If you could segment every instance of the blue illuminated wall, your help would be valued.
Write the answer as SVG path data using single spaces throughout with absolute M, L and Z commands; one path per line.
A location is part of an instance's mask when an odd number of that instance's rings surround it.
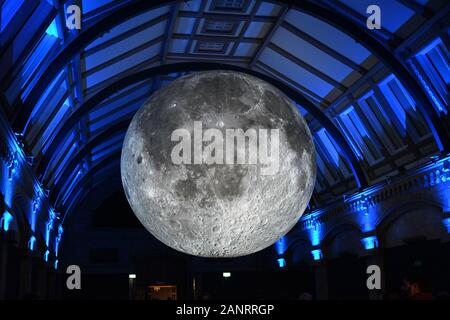
M 374 249 L 378 247 L 378 241 L 376 236 L 371 236 L 367 237 L 364 237 L 362 240 L 363 245 L 366 250 L 369 250 Z
M 286 267 L 286 262 L 284 258 L 279 258 L 277 259 L 278 267 L 281 268 L 282 268 Z
M 280 256 L 284 254 L 287 248 L 287 241 L 286 237 L 282 237 L 275 243 L 275 247 L 278 255 L 280 255 Z
M 47 262 L 55 260 L 62 239 L 63 229 L 58 217 L 49 203 L 47 196 L 43 188 L 34 175 L 29 164 L 29 159 L 25 154 L 21 146 L 15 135 L 11 133 L 9 126 L 1 112 L 0 114 L 0 141 L 1 145 L 0 160 L 0 190 L 2 202 L 0 205 L 3 211 L 0 215 L 0 232 L 10 235 L 20 233 L 29 235 L 27 239 L 21 238 L 17 238 L 17 240 L 24 239 L 25 243 L 19 245 L 28 249 L 31 253 L 39 256 Z M 52 228 L 48 229 L 46 222 L 50 218 L 52 222 Z M 25 228 L 18 231 L 18 227 Z
M 72 61 L 58 73 L 37 99 L 23 132 L 18 132 L 31 151 L 26 156 L 14 135 L 8 132 L 8 121 L 4 120 L 5 139 L 8 143 L 8 152 L 2 158 L 0 187 L 7 210 L 2 213 L 2 229 L 8 233 L 19 212 L 13 212 L 19 194 L 25 194 L 24 190 L 33 190 L 33 196 L 25 195 L 26 203 L 21 205 L 25 220 L 34 239 L 31 244 L 32 249 L 40 248 L 45 259 L 57 257 L 63 232 L 60 217 L 48 202 L 47 194 L 41 183 L 62 190 L 56 197 L 55 207 L 66 209 L 77 201 L 74 196 L 82 193 L 78 183 L 90 169 L 91 162 L 97 163 L 111 154 L 120 150 L 123 134 L 114 135 L 89 151 L 91 155 L 69 172 L 65 167 L 75 156 L 89 137 L 93 137 L 110 125 L 133 114 L 149 93 L 148 84 L 139 84 L 100 107 L 94 108 L 86 117 L 90 122 L 72 130 L 50 154 L 46 153 L 62 124 L 82 100 L 83 82 L 89 87 L 117 77 L 150 57 L 158 56 L 161 51 L 161 44 L 152 45 L 138 54 L 134 54 L 119 61 L 112 61 L 130 48 L 117 42 L 105 51 L 89 54 L 84 51 L 76 53 L 85 56 L 85 76 L 81 81 L 70 72 Z M 412 146 L 423 143 L 431 133 L 410 94 L 394 75 L 388 72 L 377 82 L 367 82 L 367 89 L 359 96 L 348 95 L 341 106 L 334 106 L 329 115 L 341 130 L 357 158 L 367 170 L 377 172 L 370 176 L 371 182 L 397 173 L 397 166 L 379 166 L 405 150 L 414 156 Z M 61 27 L 63 20 L 60 15 L 49 16 L 55 1 L 40 1 L 31 24 L 26 25 L 31 35 L 19 39 L 12 47 L 10 64 L 19 66 L 4 91 L 9 104 L 28 98 L 45 66 L 67 42 Z M 326 207 L 330 201 L 344 193 L 354 193 L 342 201 L 353 214 L 352 218 L 364 234 L 375 231 L 383 213 L 373 199 L 374 190 L 356 191 L 355 184 L 350 183 L 352 173 L 333 138 L 325 128 L 314 128 L 314 140 L 316 145 L 318 173 L 316 188 L 318 203 Z M 450 81 L 449 53 L 441 38 L 436 38 L 412 56 L 408 66 L 420 82 L 438 112 L 447 114 L 449 108 L 448 89 Z M 286 21 L 323 42 L 340 39 L 331 46 L 359 65 L 370 57 L 370 52 L 344 34 L 317 19 L 292 9 L 286 16 Z M 298 84 L 306 83 L 315 100 L 320 101 L 337 88 L 316 76 L 305 76 L 309 73 L 292 61 L 270 49 L 262 52 L 258 59 Z M 293 53 L 302 48 L 304 54 L 317 52 L 310 44 L 288 32 L 285 28 L 280 28 L 271 41 Z M 316 59 L 317 55 L 310 54 L 302 57 L 320 65 L 329 76 L 339 83 L 353 71 L 336 60 Z M 320 217 L 322 213 L 316 210 L 304 220 L 310 220 L 305 230 L 312 246 L 319 247 L 327 233 L 327 227 Z M 393 33 L 414 14 L 395 2 L 385 4 L 391 13 L 386 16 L 386 28 Z M 28 4 L 23 0 L 6 0 L 2 2 L 0 32 L 5 31 L 14 24 L 13 17 Z M 47 161 L 41 173 L 44 177 L 40 182 L 32 178 L 23 183 L 32 172 L 29 168 L 30 156 L 37 156 L 47 154 Z M 99 9 L 114 5 L 110 0 L 89 1 L 82 0 L 83 14 L 100 14 Z M 106 40 L 121 35 L 132 26 L 125 23 L 115 27 L 107 34 L 87 46 L 88 51 Z M 279 266 L 284 267 L 288 240 L 285 236 L 275 244 Z M 450 205 L 446 184 L 442 183 L 435 200 Z M 147 41 L 160 32 L 164 36 L 165 26 L 161 22 L 144 37 Z M 362 240 L 365 248 L 369 250 L 377 246 L 376 238 L 368 236 Z M 346 5 L 360 11 L 368 1 L 347 1 Z M 430 141 L 430 148 L 418 156 L 427 157 L 438 150 Z M 163 11 L 160 7 L 143 20 L 149 21 Z M 446 176 L 441 169 L 440 164 L 436 164 L 434 176 Z M 314 249 L 313 258 L 318 258 L 322 253 Z M 36 41 L 26 51 L 27 40 Z M 40 30 L 40 34 L 31 34 L 31 28 Z M 339 192 L 329 191 L 343 184 Z M 431 184 L 434 178 L 430 175 L 426 183 Z M 104 68 L 98 68 L 103 64 L 109 64 Z
M 0 220 L 0 226 L 3 230 L 3 231 L 7 232 L 9 230 L 11 222 L 13 221 L 13 216 L 7 211 L 5 211 L 2 216 Z
M 363 248 L 368 251 L 377 249 L 380 245 L 378 233 L 385 229 L 380 229 L 381 225 L 389 225 L 389 216 L 395 212 L 403 212 L 403 207 L 408 206 L 406 212 L 421 208 L 426 212 L 427 205 L 432 210 L 442 210 L 441 222 L 437 222 L 437 226 L 441 223 L 450 234 L 450 156 L 437 157 L 433 160 L 408 172 L 408 174 L 394 178 L 388 181 L 378 183 L 364 190 L 336 200 L 333 204 L 314 210 L 301 218 L 299 227 L 303 234 L 308 236 L 312 259 L 317 261 L 322 259 L 324 254 L 322 247 L 326 239 L 328 244 L 337 235 L 333 232 L 344 225 L 349 226 L 360 234 L 360 240 Z M 289 237 L 289 242 L 296 241 Z M 399 238 L 403 234 L 398 234 Z

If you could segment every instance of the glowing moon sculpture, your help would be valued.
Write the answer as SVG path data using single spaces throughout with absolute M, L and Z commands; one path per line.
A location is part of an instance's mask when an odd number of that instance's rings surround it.
M 316 175 L 315 150 L 311 135 L 307 125 L 294 104 L 280 91 L 264 81 L 245 74 L 225 71 L 215 71 L 191 74 L 178 79 L 158 91 L 141 107 L 132 120 L 125 137 L 121 160 L 121 175 L 126 196 L 135 214 L 148 231 L 165 244 L 184 253 L 205 257 L 233 257 L 251 254 L 271 245 L 284 235 L 295 225 L 307 206 L 313 191 Z

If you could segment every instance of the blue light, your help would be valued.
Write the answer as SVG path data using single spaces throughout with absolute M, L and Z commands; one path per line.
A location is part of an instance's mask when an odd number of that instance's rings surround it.
M 369 202 L 368 204 L 367 196 L 365 192 L 361 192 L 358 201 L 357 199 L 355 210 L 358 212 L 357 219 L 361 227 L 363 232 L 369 232 L 374 230 L 376 225 L 378 214 L 375 207 L 369 207 Z
M 58 236 L 61 237 L 61 236 L 64 231 L 63 225 L 59 225 L 58 230 Z
M 32 251 L 34 251 L 36 240 L 37 239 L 33 236 L 31 236 L 29 241 L 28 244 L 28 248 Z
M 278 254 L 279 255 L 283 255 L 286 250 L 287 246 L 286 241 L 286 237 L 282 237 L 275 243 L 275 247 Z
M 278 258 L 277 260 L 279 268 L 283 268 L 286 267 L 286 262 L 284 258 Z
M 56 19 L 55 21 L 54 19 L 47 29 L 46 32 L 48 35 L 58 38 L 59 36 L 57 27 L 56 23 Z
M 46 250 L 45 254 L 44 255 L 44 259 L 47 263 L 48 262 L 49 254 L 50 253 L 49 250 Z
M 418 55 L 422 55 L 426 54 L 437 46 L 441 44 L 442 42 L 440 38 L 436 38 L 432 41 L 416 54 Z
M 35 194 L 36 194 L 32 201 L 32 203 L 31 210 L 32 208 L 31 214 L 30 223 L 32 231 L 35 232 L 38 213 L 40 208 L 40 203 L 41 199 L 39 187 L 38 185 L 35 185 Z
M 337 122 L 348 141 L 352 149 L 359 159 L 364 159 L 360 151 L 363 144 L 361 140 L 365 137 L 369 137 L 367 132 L 362 124 L 360 120 L 352 105 L 345 110 L 339 116 L 340 121 Z M 357 122 L 360 124 L 360 127 L 356 128 L 354 123 Z
M 60 242 L 61 242 L 62 235 L 64 230 L 62 225 L 59 225 L 58 230 L 58 234 L 55 240 L 55 255 L 58 256 Z
M 364 138 L 367 137 L 367 138 L 371 138 L 368 133 L 363 123 L 353 106 L 351 106 L 341 114 L 341 118 L 346 125 L 352 135 L 359 135 Z
M 317 132 L 318 137 L 325 147 L 329 157 L 337 168 L 339 168 L 340 164 L 340 157 L 339 153 L 335 147 L 335 143 L 330 138 L 330 137 L 327 132 L 324 128 Z
M 317 261 L 317 260 L 321 260 L 323 257 L 321 249 L 314 249 L 316 250 L 312 250 L 311 253 L 313 257 L 313 259 Z
M 45 89 L 43 93 L 34 107 L 30 117 L 25 128 L 24 132 L 26 132 L 27 127 L 33 119 L 35 119 L 40 112 L 45 108 L 45 101 L 49 97 L 51 92 L 55 89 L 57 84 L 60 83 L 63 89 L 67 89 L 65 82 L 61 80 L 65 74 L 64 69 L 58 73 L 58 74 L 52 81 Z M 33 61 L 40 60 L 44 59 L 46 54 L 51 50 L 52 44 L 51 45 L 43 46 L 42 50 L 36 50 L 32 53 L 32 57 L 30 57 Z M 32 63 L 29 68 L 34 72 L 37 66 Z M 31 75 L 23 75 L 25 81 Z M 24 92 L 22 98 L 27 96 L 28 93 Z
M 54 223 L 56 216 L 53 210 L 50 210 L 49 213 L 49 219 L 47 222 L 46 227 L 46 231 L 45 240 L 47 247 L 49 246 L 51 234 L 51 230 L 53 229 Z
M 369 232 L 374 230 L 375 228 L 377 215 L 375 214 L 367 214 L 369 213 L 362 215 L 362 218 L 358 219 L 361 221 L 362 219 L 362 231 L 365 232 Z
M 311 242 L 313 246 L 319 245 L 320 243 L 320 233 L 317 229 L 313 229 L 311 232 Z
M 0 31 L 4 32 L 3 31 L 9 23 L 14 17 L 17 12 L 23 4 L 24 0 L 6 0 L 1 7 L 0 20 Z
M 440 102 L 433 92 L 433 91 L 429 86 L 426 81 L 422 76 L 418 69 L 417 68 L 411 60 L 408 61 L 408 62 L 411 68 L 427 93 L 431 98 L 435 105 L 439 111 L 440 112 L 445 112 L 445 109 Z
M 55 271 L 58 267 L 58 260 L 55 260 L 54 265 L 54 266 Z
M 378 241 L 376 236 L 368 236 L 370 237 L 366 237 L 361 240 L 366 250 L 370 250 L 378 247 Z
M 45 241 L 47 246 L 49 246 L 50 238 L 51 234 L 50 234 L 53 227 L 53 221 L 49 221 L 46 225 L 46 232 Z
M 322 232 L 322 227 L 320 223 L 316 220 L 313 220 L 309 228 L 310 239 L 311 243 L 313 246 L 317 246 L 320 244 Z
M 447 229 L 447 232 L 450 233 L 450 218 L 446 218 L 442 220 L 443 223 Z
M 2 168 L 5 169 L 0 174 L 2 174 L 2 180 L 1 178 L 2 186 L 2 190 L 4 198 L 4 203 L 5 203 L 7 207 L 11 207 L 14 194 L 14 183 L 11 183 L 9 179 L 6 178 L 9 170 L 6 166 Z
M 13 219 L 12 215 L 7 211 L 5 211 L 1 220 L 3 228 L 3 229 L 6 233 L 9 229 L 11 223 Z
M 403 137 L 407 136 L 406 135 L 407 115 L 405 111 L 392 90 L 388 85 L 396 80 L 395 76 L 391 74 L 385 79 L 378 84 L 379 88 L 382 93 L 389 102 L 389 106 L 395 114 L 397 118 L 401 125 L 401 131 Z

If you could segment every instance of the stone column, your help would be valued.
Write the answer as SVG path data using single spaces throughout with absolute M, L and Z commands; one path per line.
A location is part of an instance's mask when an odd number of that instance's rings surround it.
M 365 256 L 366 272 L 370 266 L 375 266 L 379 267 L 381 280 L 381 289 L 368 289 L 369 295 L 369 300 L 381 300 L 384 298 L 386 290 L 385 281 L 385 276 L 383 258 L 382 250 L 379 246 L 378 238 L 376 234 L 372 232 L 364 234 L 361 241 L 365 249 Z M 367 280 L 373 273 L 369 273 L 366 278 Z
M 14 235 L 11 236 L 11 232 L 8 232 L 6 246 L 5 246 L 7 253 L 7 262 L 5 265 L 5 269 L 4 290 L 3 294 L 5 299 L 15 300 L 20 298 L 19 294 L 20 288 L 20 272 L 19 268 L 20 264 L 20 250 L 14 240 Z
M 315 285 L 315 296 L 317 300 L 328 300 L 328 283 L 327 264 L 324 258 L 322 250 L 318 247 L 314 247 L 311 253 L 313 255 L 314 263 Z
M 48 271 L 47 276 L 48 282 L 47 280 L 48 286 L 48 297 L 51 299 L 62 299 L 64 295 L 64 288 L 66 288 L 66 276 L 65 272 L 64 274 L 56 270 L 52 267 L 49 266 L 47 270 Z
M 3 211 L 5 210 L 4 199 L 3 195 L 0 191 L 0 300 L 4 299 L 6 284 L 6 277 L 7 259 L 6 234 L 4 230 L 4 224 L 2 220 Z
M 315 262 L 317 263 L 314 265 L 315 279 L 316 299 L 319 300 L 327 300 L 328 298 L 328 282 L 327 269 L 326 262 L 324 261 Z
M 48 282 L 47 275 L 48 273 L 47 266 L 45 263 L 41 262 L 39 286 L 40 288 L 40 294 L 42 298 L 43 299 L 47 299 L 48 293 Z
M 47 299 L 54 300 L 52 299 L 56 299 L 56 290 L 55 275 L 53 270 L 52 269 L 51 265 L 47 265 L 46 269 L 47 277 L 46 275 L 47 283 Z
M 380 268 L 381 278 L 381 289 L 379 289 L 369 290 L 369 299 L 372 300 L 382 300 L 384 297 L 386 292 L 385 275 L 384 268 L 382 251 L 379 249 L 372 249 L 368 255 L 366 257 L 366 266 L 375 265 L 379 267 Z
M 20 284 L 19 299 L 27 298 L 28 295 L 32 293 L 32 255 L 28 252 L 28 248 L 21 248 L 20 269 Z
M 10 231 L 1 233 L 0 236 L 0 300 L 5 299 L 6 297 L 6 292 L 8 280 L 9 275 L 8 272 L 8 255 L 9 247 L 14 245 L 15 241 L 15 232 L 11 230 Z M 9 261 L 10 264 L 13 261 Z
M 7 242 L 5 238 L 6 237 L 5 233 L 1 233 L 0 236 L 0 300 L 6 299 L 5 298 L 6 283 L 7 273 Z
M 46 295 L 46 276 L 45 265 L 43 261 L 40 257 L 34 256 L 32 258 L 32 264 L 33 268 L 32 273 L 32 294 L 39 299 L 45 299 Z

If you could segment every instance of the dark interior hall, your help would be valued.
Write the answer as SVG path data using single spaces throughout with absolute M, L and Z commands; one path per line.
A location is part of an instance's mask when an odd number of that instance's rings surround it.
M 253 0 L 193 0 L 189 1 L 139 0 L 0 0 L 0 300 L 39 299 L 201 300 L 230 299 L 348 300 L 405 299 L 405 281 L 421 287 L 415 298 L 450 299 L 450 47 L 450 2 L 446 0 L 313 0 L 291 1 Z M 127 202 L 121 182 L 120 159 L 125 132 L 134 114 L 152 94 L 183 75 L 210 70 L 231 70 L 253 75 L 272 84 L 291 99 L 308 124 L 316 147 L 317 177 L 314 192 L 307 209 L 293 229 L 273 245 L 255 254 L 237 258 L 201 258 L 181 253 L 161 243 L 141 225 Z M 373 265 L 381 267 L 381 289 L 367 289 L 367 267 Z M 81 271 L 81 290 L 67 289 L 67 267 L 77 265 Z M 369 29 L 372 4 L 381 11 L 381 26 Z M 81 20 L 77 29 L 77 13 Z

